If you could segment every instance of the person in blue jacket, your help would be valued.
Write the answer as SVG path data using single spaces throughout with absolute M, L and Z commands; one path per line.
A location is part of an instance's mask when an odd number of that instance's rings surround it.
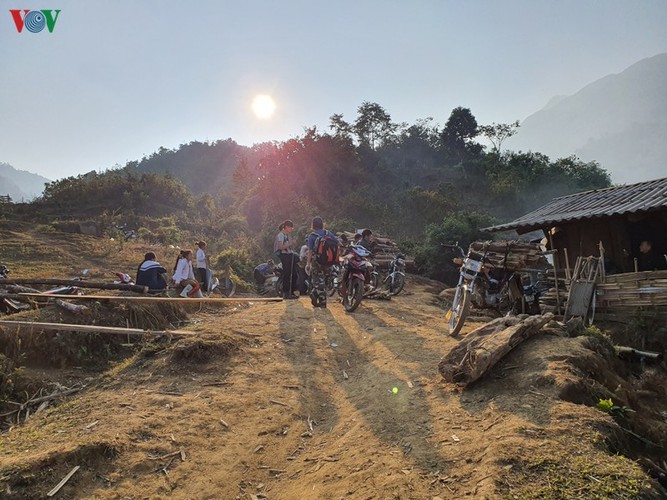
M 152 251 L 145 254 L 144 261 L 139 266 L 137 270 L 136 284 L 146 286 L 152 290 L 164 290 L 167 285 L 164 275 L 167 272 L 165 268 L 155 261 L 156 257 Z

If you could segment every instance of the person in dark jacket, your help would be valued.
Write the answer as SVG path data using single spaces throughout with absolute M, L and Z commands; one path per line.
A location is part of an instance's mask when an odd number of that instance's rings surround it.
M 155 261 L 156 255 L 152 252 L 145 253 L 144 261 L 139 266 L 137 270 L 136 284 L 146 286 L 152 290 L 164 290 L 167 285 L 166 281 L 163 275 L 168 271 Z

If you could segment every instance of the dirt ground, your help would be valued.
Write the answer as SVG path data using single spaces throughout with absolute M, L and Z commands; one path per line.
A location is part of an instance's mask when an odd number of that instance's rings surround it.
M 74 466 L 81 466 L 55 498 L 155 499 L 160 498 L 214 499 L 393 498 L 660 498 L 661 490 L 636 462 L 616 452 L 626 440 L 611 417 L 572 398 L 572 389 L 583 376 L 567 360 L 575 355 L 597 359 L 583 341 L 546 334 L 535 337 L 511 353 L 481 381 L 465 391 L 445 383 L 437 371 L 440 357 L 459 340 L 446 335 L 442 309 L 434 300 L 441 288 L 434 282 L 410 276 L 405 293 L 388 301 L 365 301 L 356 313 L 348 314 L 333 300 L 327 309 L 314 309 L 307 300 L 205 308 L 191 317 L 196 320 L 187 328 L 200 334 L 157 347 L 145 346 L 143 350 L 97 373 L 71 367 L 43 372 L 45 377 L 85 383 L 87 388 L 0 435 L 0 498 L 43 498 Z M 470 322 L 462 334 L 480 325 Z

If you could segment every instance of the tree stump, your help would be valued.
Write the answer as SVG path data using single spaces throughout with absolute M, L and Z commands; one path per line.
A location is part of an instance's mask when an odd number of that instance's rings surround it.
M 539 331 L 546 324 L 553 319 L 553 314 L 549 313 L 541 316 L 522 316 L 506 318 L 499 318 L 469 333 L 463 341 L 443 357 L 439 365 L 439 371 L 446 381 L 456 383 L 464 387 L 481 377 L 493 366 L 516 346 Z

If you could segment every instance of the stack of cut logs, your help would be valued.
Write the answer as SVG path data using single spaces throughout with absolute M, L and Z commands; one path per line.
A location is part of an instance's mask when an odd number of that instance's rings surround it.
M 478 253 L 482 253 L 486 252 L 486 257 L 489 263 L 495 267 L 500 268 L 504 268 L 511 271 L 542 270 L 547 269 L 549 265 L 543 253 L 539 244 L 514 241 L 490 241 L 486 242 L 472 242 L 471 249 Z
M 397 254 L 402 253 L 395 242 L 385 237 L 374 235 L 373 236 L 373 251 L 374 261 L 377 266 L 382 269 L 386 269 Z M 415 265 L 414 260 L 406 257 L 406 269 L 410 271 L 415 271 Z M 343 232 L 336 235 L 340 238 L 344 234 L 351 243 L 354 239 L 354 233 L 350 232 Z

